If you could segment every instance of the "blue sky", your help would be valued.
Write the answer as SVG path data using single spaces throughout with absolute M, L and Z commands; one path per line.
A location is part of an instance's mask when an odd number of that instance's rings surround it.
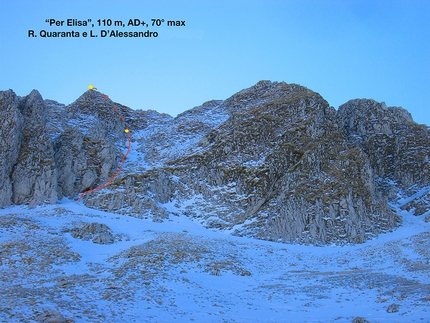
M 430 1 L 410 0 L 399 1 L 393 0 L 313 0 L 278 1 L 272 0 L 162 1 L 110 1 L 90 0 L 86 1 L 0 0 L 0 90 L 12 89 L 20 96 L 26 95 L 33 89 L 38 89 L 44 98 L 68 104 L 74 101 L 92 84 L 112 99 L 135 109 L 151 109 L 175 115 L 211 99 L 225 99 L 244 88 L 251 86 L 263 79 L 301 84 L 319 93 L 335 108 L 352 98 L 370 98 L 385 102 L 389 106 L 402 106 L 410 111 L 416 122 L 430 124 L 429 108 L 430 80 Z M 186 27 L 93 27 L 50 27 L 44 20 L 49 18 L 64 20 L 71 18 L 82 20 L 91 19 L 94 24 L 98 19 L 127 20 L 137 18 L 150 22 L 152 18 L 186 21 Z M 27 38 L 28 29 L 52 31 L 91 31 L 98 35 L 101 29 L 118 29 L 122 31 L 139 31 L 148 29 L 159 33 L 158 38 Z

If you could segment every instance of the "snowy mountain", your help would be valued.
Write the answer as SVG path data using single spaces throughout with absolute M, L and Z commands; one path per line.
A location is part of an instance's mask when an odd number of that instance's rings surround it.
M 351 100 L 335 110 L 319 94 L 299 85 L 264 81 L 223 100 L 212 100 L 174 117 L 153 111 L 134 110 L 115 102 L 101 92 L 89 90 L 69 106 L 43 99 L 36 90 L 21 99 L 12 90 L 0 92 L 0 233 L 3 302 L 0 317 L 4 322 L 183 322 L 187 321 L 206 322 L 408 322 L 428 320 L 430 249 L 430 134 L 428 126 L 416 124 L 405 109 L 366 99 Z
M 105 189 L 84 195 L 84 204 L 92 208 L 161 221 L 173 214 L 183 214 L 198 221 L 206 227 L 265 240 L 321 245 L 330 244 L 360 243 L 400 226 L 400 218 L 389 205 L 400 196 L 405 197 L 430 184 L 430 139 L 428 126 L 415 124 L 406 110 L 365 99 L 348 101 L 336 111 L 319 94 L 299 85 L 262 81 L 252 87 L 241 91 L 223 101 L 210 101 L 179 115 L 175 118 L 152 111 L 135 111 L 112 101 L 104 94 L 90 89 L 69 107 L 44 99 L 36 91 L 21 99 L 10 90 L 1 93 L 2 133 L 2 182 L 0 194 L 0 206 L 27 204 L 31 206 L 56 202 L 64 196 L 76 200 L 81 193 L 108 183 L 117 170 L 127 145 L 127 134 L 124 129 L 130 129 L 130 151 L 120 172 Z M 420 215 L 429 211 L 427 200 L 420 204 Z

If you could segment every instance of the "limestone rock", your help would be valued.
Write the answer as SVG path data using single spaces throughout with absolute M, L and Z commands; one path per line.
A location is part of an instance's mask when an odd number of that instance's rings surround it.
M 76 238 L 86 240 L 92 240 L 92 242 L 99 244 L 110 244 L 114 243 L 115 239 L 112 233 L 112 231 L 107 225 L 95 222 L 89 223 L 84 222 L 80 224 L 76 225 L 70 229 L 66 229 L 65 232 L 70 232 L 73 237 Z
M 59 173 L 58 183 L 63 195 L 74 198 L 81 192 L 94 188 L 107 182 L 117 169 L 121 154 L 118 147 L 125 141 L 125 124 L 118 113 L 126 114 L 129 109 L 113 102 L 107 97 L 96 91 L 87 91 L 71 105 L 62 107 L 53 104 L 51 111 L 52 119 L 49 126 L 53 129 L 62 129 L 55 139 L 55 157 Z M 62 116 L 56 111 L 61 110 Z
M 53 144 L 46 127 L 46 115 L 44 102 L 39 92 L 33 90 L 30 94 L 22 99 L 18 107 L 24 118 L 23 138 L 21 144 L 20 153 L 12 174 L 13 186 L 13 202 L 16 204 L 28 204 L 32 206 L 46 202 L 53 204 L 57 202 L 57 170 L 55 166 Z
M 102 232 L 98 234 L 92 239 L 93 244 L 94 243 L 99 244 L 110 244 L 114 243 L 114 238 L 111 232 Z
M 10 177 L 14 166 L 18 159 L 22 138 L 22 132 L 24 124 L 24 118 L 18 109 L 18 105 L 20 100 L 12 90 L 0 91 L 0 174 L 0 207 L 9 206 L 12 202 L 12 183 Z
M 397 181 L 404 189 L 416 183 L 421 186 L 430 185 L 430 131 L 427 126 L 416 124 L 409 113 L 401 107 L 386 107 L 374 100 L 362 99 L 356 99 L 347 102 L 339 108 L 338 112 L 343 124 L 343 129 L 349 140 L 361 147 L 368 156 L 375 174 L 382 178 Z
M 2 95 L 2 114 L 5 113 L 5 120 L 1 125 L 4 141 L 6 159 L 9 158 L 2 173 L 2 177 L 7 177 L 4 185 L 5 197 L 1 206 L 9 204 L 11 197 L 13 204 L 27 204 L 31 207 L 43 203 L 57 203 L 57 171 L 54 159 L 54 153 L 52 141 L 46 127 L 46 114 L 44 102 L 38 91 L 34 90 L 28 95 L 18 101 L 10 90 Z M 12 183 L 12 196 L 10 196 L 10 183 Z
M 362 317 L 357 316 L 357 317 L 353 319 L 352 323 L 369 323 L 371 322 L 366 319 Z
M 389 313 L 392 313 L 399 312 L 400 306 L 401 305 L 397 304 L 393 303 L 394 304 L 389 305 L 386 311 Z
M 419 216 L 425 214 L 430 211 L 430 188 L 426 188 L 422 189 L 418 192 L 416 192 L 417 188 L 420 188 L 416 186 L 414 190 L 413 188 L 408 190 L 409 194 L 409 195 L 413 195 L 413 198 L 412 198 L 405 204 L 401 207 L 402 210 L 406 210 L 410 212 L 416 216 Z
M 38 315 L 35 319 L 37 322 L 42 323 L 66 323 L 70 322 L 59 312 L 55 311 L 51 311 L 43 314 Z
M 74 102 L 68 106 L 65 107 L 65 116 L 68 120 L 72 120 L 76 123 L 79 123 L 80 129 L 88 130 L 99 123 L 103 129 L 113 138 L 118 137 L 125 138 L 124 129 L 124 121 L 119 118 L 119 114 L 114 110 L 114 105 L 121 115 L 129 109 L 113 102 L 108 97 L 97 91 L 88 90 Z
M 200 152 L 169 163 L 175 176 L 179 177 L 181 185 L 169 185 L 175 191 L 188 190 L 183 186 L 191 186 L 192 195 L 202 194 L 205 205 L 204 211 L 199 205 L 190 206 L 190 211 L 197 217 L 210 218 L 209 227 L 230 228 L 247 221 L 253 223 L 236 230 L 237 235 L 250 235 L 264 239 L 318 244 L 350 242 L 355 243 L 363 242 L 378 233 L 395 227 L 399 220 L 376 189 L 373 171 L 367 157 L 361 148 L 349 145 L 341 127 L 336 111 L 318 94 L 300 86 L 281 83 L 261 82 L 255 86 L 240 92 L 220 105 L 227 111 L 231 111 L 230 117 L 215 130 L 206 135 L 207 147 Z M 150 189 L 157 196 L 161 196 L 154 189 Z M 164 192 L 167 184 L 162 184 Z
M 68 197 L 75 197 L 79 193 L 93 188 L 101 183 L 107 182 L 110 177 L 117 166 L 118 157 L 116 147 L 112 145 L 106 135 L 106 133 L 100 126 L 96 126 L 90 129 L 89 134 L 85 136 L 77 127 L 68 127 L 57 139 L 55 143 L 55 157 L 59 172 L 58 184 L 62 191 L 62 194 Z

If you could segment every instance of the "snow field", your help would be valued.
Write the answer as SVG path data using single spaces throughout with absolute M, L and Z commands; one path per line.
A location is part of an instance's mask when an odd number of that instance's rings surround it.
M 400 228 L 361 245 L 320 247 L 284 244 L 239 237 L 207 229 L 181 214 L 162 223 L 94 210 L 70 200 L 63 200 L 61 204 L 31 209 L 16 207 L 0 210 L 0 264 L 2 300 L 0 304 L 0 322 L 32 322 L 39 313 L 55 310 L 75 322 L 349 322 L 359 315 L 372 322 L 430 322 L 430 224 L 423 222 L 423 216 L 415 217 L 404 211 L 398 211 L 405 221 Z M 94 222 L 106 224 L 116 237 L 113 244 L 103 245 L 75 238 L 64 229 L 83 222 Z M 387 309 L 393 303 L 399 305 L 399 312 L 388 313 Z

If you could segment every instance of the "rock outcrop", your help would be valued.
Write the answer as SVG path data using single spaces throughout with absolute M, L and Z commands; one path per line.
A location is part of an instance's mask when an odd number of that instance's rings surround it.
M 21 100 L 10 90 L 2 93 L 0 98 L 1 112 L 1 119 L 5 121 L 1 122 L 2 136 L 2 145 L 1 150 L 4 155 L 2 159 L 2 178 L 4 182 L 0 195 L 3 202 L 1 206 L 10 204 L 11 200 L 15 204 L 26 204 L 33 206 L 43 203 L 57 203 L 57 170 L 55 166 L 53 144 L 46 127 L 46 110 L 44 102 L 40 94 L 35 90 Z
M 124 138 L 124 122 L 119 117 L 118 113 L 114 111 L 114 103 L 110 100 L 103 97 L 101 93 L 94 91 L 87 91 L 77 100 L 69 106 L 58 108 L 65 118 L 58 118 L 58 112 L 53 111 L 52 115 L 51 129 L 62 129 L 54 139 L 55 151 L 55 158 L 58 169 L 58 183 L 61 194 L 67 197 L 75 198 L 79 193 L 95 187 L 108 181 L 110 177 L 117 167 L 120 156 L 120 152 L 118 147 Z M 118 105 L 116 109 L 124 109 Z
M 60 313 L 56 311 L 52 311 L 48 312 L 48 311 L 44 313 L 39 315 L 35 318 L 36 322 L 43 323 L 70 323 L 74 321 L 72 320 L 68 320 Z
M 430 172 L 429 151 L 430 143 L 429 128 L 425 125 L 421 125 L 414 123 L 411 116 L 405 109 L 398 107 L 386 107 L 385 103 L 379 103 L 373 100 L 365 99 L 355 99 L 340 106 L 338 113 L 342 121 L 343 128 L 349 140 L 364 150 L 370 161 L 372 167 L 377 176 L 386 180 L 392 180 L 397 182 L 405 189 L 414 184 L 421 186 L 430 185 Z
M 12 202 L 12 187 L 11 176 L 13 168 L 17 161 L 20 149 L 22 138 L 22 132 L 24 119 L 18 108 L 19 99 L 12 90 L 0 92 L 0 110 L 1 116 L 0 131 L 0 207 L 9 206 Z
M 1 155 L 0 208 L 13 204 L 27 204 L 31 207 L 43 203 L 55 203 L 63 196 L 74 198 L 81 192 L 95 187 L 107 181 L 116 169 L 121 155 L 118 147 L 124 140 L 124 122 L 114 110 L 114 103 L 97 92 L 89 90 L 70 106 L 61 105 L 54 101 L 44 100 L 36 89 L 24 98 L 17 97 L 13 90 L 0 92 L 1 141 L 0 146 Z M 117 104 L 116 109 L 128 109 Z
M 428 211 L 425 187 L 430 186 L 430 138 L 428 126 L 416 124 L 406 110 L 365 99 L 350 100 L 336 111 L 319 94 L 299 85 L 262 81 L 222 101 L 209 101 L 174 118 L 152 111 L 134 111 L 112 101 L 97 91 L 87 91 L 73 104 L 65 106 L 53 101 L 43 100 L 37 92 L 21 100 L 12 91 L 0 92 L 1 111 L 4 122 L 0 124 L 2 132 L 2 163 L 0 205 L 53 203 L 59 197 L 77 198 L 78 193 L 105 184 L 116 170 L 125 146 L 126 136 L 123 130 L 127 124 L 132 132 L 132 151 L 118 177 L 107 189 L 84 196 L 86 206 L 162 221 L 172 215 L 185 215 L 193 218 L 210 228 L 226 230 L 234 234 L 285 242 L 324 244 L 360 243 L 400 225 L 400 218 L 390 207 L 387 201 L 397 199 L 400 193 L 419 195 L 420 201 L 408 200 L 403 207 L 418 208 L 422 215 Z M 30 173 L 25 182 L 22 175 Z
M 92 242 L 99 244 L 110 244 L 114 243 L 115 239 L 111 229 L 107 225 L 100 223 L 95 222 L 89 223 L 85 222 L 85 223 L 78 224 L 73 227 L 69 229 L 63 230 L 66 232 L 70 232 L 73 237 L 76 238 L 86 240 L 92 240 Z
M 353 242 L 363 242 L 377 233 L 395 227 L 399 219 L 388 207 L 387 202 L 375 188 L 375 178 L 370 164 L 361 148 L 349 145 L 343 132 L 336 111 L 318 94 L 300 86 L 282 83 L 260 82 L 256 86 L 236 94 L 225 102 L 231 112 L 230 117 L 215 130 L 206 135 L 201 145 L 206 144 L 201 152 L 169 163 L 172 175 L 188 187 L 184 190 L 173 184 L 170 199 L 177 199 L 179 204 L 189 194 L 203 196 L 201 201 L 188 207 L 188 214 L 201 219 L 210 227 L 232 230 L 235 234 L 253 236 L 264 239 L 294 242 L 319 244 Z M 191 187 L 191 192 L 177 196 Z

